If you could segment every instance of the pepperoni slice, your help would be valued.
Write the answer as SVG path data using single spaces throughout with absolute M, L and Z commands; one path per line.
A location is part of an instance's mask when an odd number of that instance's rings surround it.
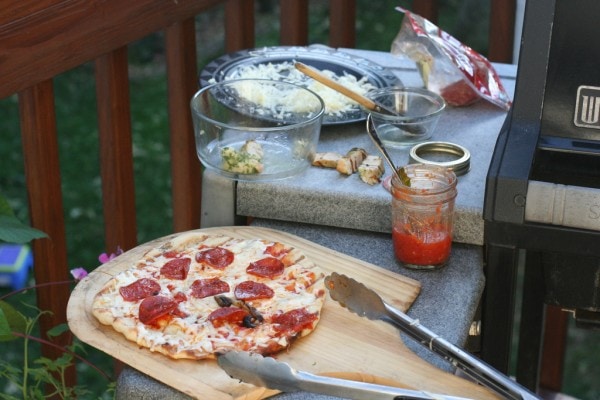
M 191 259 L 186 257 L 187 258 L 176 258 L 171 260 L 164 264 L 160 271 L 163 276 L 170 279 L 179 280 L 185 280 L 187 277 L 191 261 Z
M 286 331 L 292 333 L 297 333 L 307 328 L 312 328 L 313 324 L 317 319 L 317 314 L 309 313 L 306 309 L 302 308 L 289 311 L 285 313 L 275 316 L 272 321 L 275 325 L 273 326 L 276 331 Z
M 177 292 L 174 296 L 174 300 L 179 303 L 181 303 L 187 301 L 187 297 L 184 293 L 180 292 Z
M 143 299 L 147 297 L 157 295 L 160 291 L 161 288 L 159 283 L 154 280 L 146 278 L 142 278 L 128 285 L 119 288 L 119 292 L 125 301 L 135 301 Z
M 192 296 L 198 298 L 203 298 L 216 295 L 221 293 L 228 292 L 230 289 L 228 283 L 223 281 L 218 278 L 211 278 L 207 279 L 203 279 L 195 280 L 190 287 Z
M 195 258 L 197 262 L 205 263 L 215 268 L 222 269 L 226 267 L 232 263 L 234 259 L 234 253 L 227 249 L 216 247 L 197 253 Z
M 253 275 L 262 277 L 271 278 L 271 279 L 277 276 L 282 274 L 284 271 L 284 264 L 281 260 L 272 257 L 268 257 L 252 263 L 247 267 L 246 272 Z
M 175 250 L 171 250 L 164 252 L 162 255 L 166 258 L 177 258 L 181 256 L 181 253 L 180 253 Z
M 171 313 L 177 308 L 178 302 L 168 297 L 162 296 L 152 296 L 146 298 L 140 303 L 139 310 L 139 318 L 141 323 L 148 324 L 153 324 L 158 319 Z
M 209 314 L 208 319 L 212 324 L 216 328 L 220 327 L 227 323 L 232 324 L 238 325 L 242 325 L 245 317 L 249 315 L 247 311 L 237 307 L 224 307 L 215 310 Z
M 187 301 L 187 297 L 184 293 L 180 292 L 176 292 L 173 298 L 176 303 L 182 303 L 186 301 Z M 189 316 L 189 315 L 181 310 L 177 307 L 171 312 L 171 315 L 176 316 L 181 318 L 185 318 Z
M 235 297 L 240 300 L 246 300 L 265 299 L 273 297 L 274 293 L 270 287 L 265 284 L 257 282 L 251 281 L 244 281 L 237 285 L 234 291 Z
M 269 246 L 265 249 L 265 253 L 273 256 L 274 257 L 278 257 L 289 252 L 290 250 L 283 244 L 279 242 L 276 242 Z

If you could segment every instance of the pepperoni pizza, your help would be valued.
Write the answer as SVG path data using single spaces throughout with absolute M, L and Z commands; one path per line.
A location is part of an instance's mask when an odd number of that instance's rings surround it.
M 208 235 L 196 232 L 190 232 L 181 235 L 146 253 L 135 265 L 111 278 L 94 297 L 92 309 L 95 316 L 102 324 L 109 325 L 138 345 L 174 358 L 200 359 L 213 358 L 219 353 L 231 350 L 242 350 L 265 354 L 273 353 L 288 347 L 294 339 L 308 334 L 316 328 L 325 296 L 324 273 L 298 250 L 282 243 L 256 239 L 238 239 L 220 235 Z

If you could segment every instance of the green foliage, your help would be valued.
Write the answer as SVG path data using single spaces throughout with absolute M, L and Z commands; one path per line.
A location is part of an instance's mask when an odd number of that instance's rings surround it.
M 50 337 L 55 337 L 59 336 L 64 333 L 69 331 L 69 329 L 68 324 L 60 324 L 56 326 L 47 331 L 46 334 Z
M 20 244 L 27 243 L 34 239 L 42 238 L 47 236 L 46 234 L 34 228 L 29 227 L 21 222 L 14 216 L 0 215 L 0 241 L 11 243 L 16 243 Z
M 12 392 L 0 394 L 0 399 L 43 399 L 53 397 L 64 399 L 76 399 L 91 394 L 88 390 L 79 386 L 68 386 L 64 378 L 67 370 L 74 365 L 75 357 L 82 359 L 74 351 L 83 349 L 76 343 L 64 349 L 62 355 L 54 360 L 44 357 L 32 358 L 29 353 L 31 341 L 49 343 L 32 335 L 39 319 L 43 312 L 39 312 L 33 317 L 27 317 L 6 301 L 4 299 L 17 291 L 4 296 L 0 297 L 0 342 L 23 340 L 23 367 L 19 368 L 11 359 L 0 359 L 0 378 L 11 383 Z M 0 194 L 0 240 L 12 243 L 26 243 L 38 238 L 46 237 L 45 233 L 30 227 L 20 222 L 15 215 L 8 201 Z M 56 337 L 68 331 L 68 324 L 61 324 L 45 332 L 48 337 Z M 115 385 L 108 385 L 109 392 Z
M 7 199 L 0 195 L 0 242 L 2 241 L 10 243 L 18 243 L 20 244 L 29 242 L 34 239 L 46 237 L 46 234 L 23 223 L 16 217 Z
M 85 362 L 88 362 L 77 354 L 85 352 L 85 348 L 76 340 L 69 346 L 63 349 L 62 355 L 56 359 L 51 359 L 42 356 L 35 358 L 30 354 L 33 342 L 46 342 L 42 339 L 36 338 L 33 334 L 39 318 L 43 313 L 39 312 L 33 317 L 28 317 L 22 314 L 4 300 L 0 300 L 0 341 L 21 341 L 23 352 L 23 359 L 22 368 L 10 360 L 0 359 L 0 380 L 12 383 L 8 388 L 3 388 L 5 393 L 0 395 L 0 399 L 43 399 L 55 396 L 62 399 L 72 399 L 88 397 L 91 393 L 86 387 L 80 386 L 71 387 L 67 385 L 64 378 L 67 370 L 74 365 L 76 358 Z M 68 324 L 62 324 L 51 329 L 47 333 L 50 338 L 68 331 Z M 109 395 L 114 391 L 115 383 L 106 381 L 105 394 Z
M 64 399 L 86 398 L 90 393 L 87 389 L 81 386 L 70 387 L 64 384 L 64 379 L 65 371 L 73 365 L 74 360 L 72 355 L 65 353 L 62 356 L 54 360 L 43 357 L 35 360 L 32 366 L 27 365 L 22 369 L 15 366 L 2 360 L 0 362 L 0 376 L 12 382 L 15 389 L 14 393 L 5 393 L 0 396 L 1 399 L 43 399 L 55 396 Z M 109 385 L 109 390 L 112 391 L 114 386 Z M 46 389 L 51 386 L 50 392 Z
M 14 216 L 14 213 L 10 205 L 6 199 L 2 196 L 0 194 L 0 215 L 7 216 Z
M 27 322 L 26 317 L 8 303 L 0 299 L 0 341 L 8 341 L 17 339 L 13 332 L 25 333 L 27 328 Z

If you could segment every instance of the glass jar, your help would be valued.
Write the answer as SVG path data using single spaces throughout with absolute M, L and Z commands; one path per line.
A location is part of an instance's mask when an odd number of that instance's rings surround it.
M 412 269 L 429 270 L 438 269 L 444 266 L 450 256 L 453 230 L 454 205 L 457 192 L 456 188 L 457 178 L 452 170 L 438 166 L 422 164 L 410 164 L 403 168 L 410 182 L 410 186 L 394 175 L 391 181 L 392 205 L 392 234 L 395 256 L 402 265 Z

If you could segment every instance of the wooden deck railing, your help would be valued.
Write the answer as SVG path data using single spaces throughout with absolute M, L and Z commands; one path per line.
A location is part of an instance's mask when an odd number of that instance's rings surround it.
M 516 0 L 490 0 L 490 13 L 488 43 L 488 52 L 487 57 L 492 61 L 506 63 L 512 63 L 513 59 L 513 49 L 516 9 Z M 424 17 L 435 23 L 438 21 L 438 15 L 440 11 L 438 0 L 414 0 L 411 11 Z
M 6 0 L 0 15 L 0 99 L 18 93 L 21 130 L 31 224 L 49 235 L 48 239 L 34 240 L 35 278 L 38 283 L 68 280 L 67 244 L 66 240 L 53 87 L 53 77 L 92 60 L 95 71 L 103 207 L 105 223 L 105 247 L 108 252 L 114 252 L 118 246 L 126 250 L 135 246 L 137 233 L 128 77 L 127 48 L 129 44 L 157 31 L 164 31 L 166 53 L 170 131 L 173 222 L 173 232 L 198 228 L 200 216 L 200 190 L 201 172 L 193 141 L 191 121 L 188 109 L 189 100 L 197 88 L 195 16 L 217 5 L 225 5 L 226 52 L 254 47 L 254 0 L 181 0 L 177 1 L 149 0 L 126 1 L 116 0 L 40 0 L 36 1 Z M 281 45 L 308 44 L 308 0 L 281 0 Z M 334 47 L 354 47 L 356 9 L 355 0 L 330 0 L 330 45 Z M 64 288 L 48 286 L 38 291 L 38 307 L 53 312 L 41 320 L 41 333 L 66 320 L 65 310 L 69 294 Z M 424 16 L 435 19 L 436 1 L 415 0 L 415 11 L 423 4 Z M 52 347 L 45 347 L 42 353 L 51 358 L 59 355 Z M 69 341 L 68 337 L 53 339 L 63 344 Z M 512 50 L 512 31 L 508 39 Z M 506 16 L 510 20 L 510 7 Z

